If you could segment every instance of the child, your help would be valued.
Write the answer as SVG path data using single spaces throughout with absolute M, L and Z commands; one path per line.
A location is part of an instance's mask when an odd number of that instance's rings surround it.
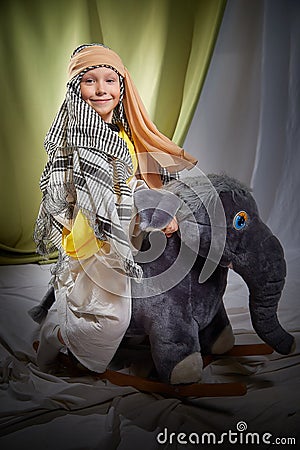
M 164 182 L 184 168 L 191 168 L 197 161 L 158 131 L 149 117 L 126 68 L 117 54 L 101 44 L 81 45 L 74 51 L 69 64 L 69 80 L 65 99 L 45 139 L 45 146 L 49 158 L 41 178 L 40 185 L 43 195 L 35 230 L 35 239 L 39 253 L 46 254 L 58 248 L 60 254 L 52 281 L 56 296 L 55 308 L 50 310 L 42 326 L 36 362 L 43 371 L 50 371 L 54 368 L 57 355 L 64 345 L 87 368 L 96 372 L 105 371 L 120 343 L 129 324 L 131 313 L 131 296 L 130 277 L 138 279 L 142 276 L 140 267 L 135 263 L 129 236 L 133 209 L 132 194 L 138 188 L 160 188 Z M 174 217 L 164 231 L 168 237 L 177 230 L 177 221 Z

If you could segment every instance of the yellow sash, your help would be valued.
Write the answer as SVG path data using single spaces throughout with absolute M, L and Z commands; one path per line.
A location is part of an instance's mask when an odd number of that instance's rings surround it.
M 75 259 L 83 260 L 90 257 L 97 252 L 104 244 L 104 242 L 96 238 L 93 230 L 90 226 L 87 219 L 80 210 L 77 215 L 71 231 L 70 231 L 64 227 L 62 234 L 62 246 L 66 254 Z M 137 169 L 138 163 L 134 148 L 134 147 L 128 136 L 122 127 L 118 135 L 125 140 L 131 156 L 133 165 L 133 173 L 135 173 Z M 127 180 L 128 183 L 133 176 L 131 176 Z

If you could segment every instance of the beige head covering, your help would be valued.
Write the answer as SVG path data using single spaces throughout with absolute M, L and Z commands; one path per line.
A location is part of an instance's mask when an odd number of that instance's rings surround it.
M 141 174 L 150 188 L 160 188 L 162 184 L 159 172 L 159 165 L 165 168 L 170 172 L 176 172 L 186 168 L 190 169 L 198 162 L 195 158 L 186 152 L 161 133 L 158 130 L 151 120 L 146 110 L 128 71 L 124 65 L 120 57 L 113 51 L 106 47 L 98 45 L 92 45 L 84 48 L 74 55 L 71 59 L 69 66 L 69 80 L 82 72 L 85 68 L 101 65 L 109 65 L 116 69 L 124 79 L 125 90 L 125 94 L 123 102 L 126 116 L 132 135 L 139 163 Z

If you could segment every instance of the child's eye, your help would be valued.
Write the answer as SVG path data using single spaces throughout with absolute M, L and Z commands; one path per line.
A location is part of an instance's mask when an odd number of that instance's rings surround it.
M 82 80 L 83 83 L 88 84 L 92 84 L 94 81 L 94 79 L 90 79 L 89 78 Z
M 115 79 L 107 79 L 108 84 L 109 83 L 112 83 L 116 81 Z

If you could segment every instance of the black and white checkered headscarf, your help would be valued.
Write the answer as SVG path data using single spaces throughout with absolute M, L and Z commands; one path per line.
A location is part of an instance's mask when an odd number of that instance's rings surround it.
M 48 155 L 48 160 L 40 180 L 40 186 L 43 196 L 35 228 L 34 239 L 37 245 L 37 251 L 41 254 L 46 255 L 58 249 L 62 254 L 61 239 L 63 226 L 55 219 L 55 215 L 62 215 L 66 218 L 72 218 L 74 211 L 78 208 L 84 213 L 93 229 L 97 238 L 109 242 L 113 251 L 119 258 L 126 274 L 140 279 L 142 273 L 140 268 L 134 261 L 129 242 L 128 230 L 133 204 L 132 193 L 126 182 L 127 178 L 132 174 L 132 161 L 125 141 L 103 121 L 96 111 L 81 98 L 80 87 L 81 74 L 74 78 L 68 83 L 65 99 L 46 136 L 44 144 Z M 126 119 L 122 118 L 123 125 L 126 130 Z M 117 120 L 121 120 L 119 112 Z

